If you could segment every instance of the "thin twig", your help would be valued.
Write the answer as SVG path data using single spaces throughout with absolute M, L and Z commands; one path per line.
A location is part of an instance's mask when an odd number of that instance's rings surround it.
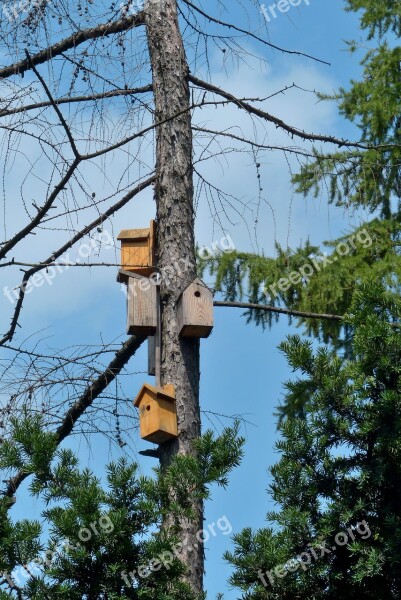
M 210 21 L 227 28 L 232 29 L 249 37 L 254 39 L 259 42 L 283 53 L 296 55 L 305 57 L 326 65 L 330 66 L 331 63 L 315 57 L 311 55 L 298 51 L 288 50 L 271 43 L 256 35 L 251 32 L 229 23 L 222 21 L 211 16 L 193 4 L 188 0 L 183 0 L 185 4 L 197 12 Z
M 67 136 L 70 143 L 71 148 L 76 159 L 80 161 L 80 154 L 76 146 L 75 141 L 65 119 L 55 101 L 53 98 L 49 88 L 44 80 L 38 71 L 33 63 L 30 55 L 27 49 L 25 49 L 25 53 L 28 61 L 32 70 L 40 82 L 45 92 L 61 123 L 65 131 Z

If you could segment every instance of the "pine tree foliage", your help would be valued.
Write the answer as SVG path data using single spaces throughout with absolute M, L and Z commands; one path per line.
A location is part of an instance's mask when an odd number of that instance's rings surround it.
M 225 557 L 236 568 L 230 582 L 242 591 L 242 598 L 249 600 L 349 600 L 359 598 L 366 600 L 395 600 L 401 597 L 401 341 L 400 333 L 401 301 L 378 283 L 364 285 L 356 294 L 347 321 L 352 331 L 353 357 L 347 359 L 339 352 L 324 346 L 314 351 L 310 343 L 297 336 L 290 337 L 280 346 L 293 370 L 300 375 L 286 383 L 286 396 L 280 423 L 281 438 L 276 447 L 281 456 L 279 462 L 272 467 L 270 491 L 279 509 L 268 514 L 269 527 L 256 531 L 246 529 L 235 536 L 235 549 Z
M 347 0 L 348 11 L 361 11 L 360 20 L 362 29 L 367 30 L 368 49 L 361 63 L 363 72 L 360 80 L 351 82 L 350 90 L 341 89 L 335 97 L 320 96 L 320 100 L 335 99 L 339 102 L 340 113 L 360 129 L 360 142 L 367 146 L 376 145 L 375 150 L 363 149 L 341 151 L 327 154 L 315 148 L 315 159 L 305 165 L 293 179 L 297 191 L 306 195 L 313 192 L 316 197 L 323 188 L 328 189 L 330 201 L 340 206 L 351 207 L 365 206 L 372 211 L 379 209 L 384 218 L 400 213 L 401 181 L 399 168 L 401 156 L 401 115 L 400 111 L 401 81 L 401 49 L 394 35 L 399 36 L 401 24 L 401 11 L 399 2 L 391 0 Z M 351 41 L 348 45 L 351 52 L 356 52 L 360 46 L 366 51 L 366 45 Z
M 357 284 L 373 281 L 381 281 L 396 294 L 400 294 L 401 270 L 400 246 L 401 242 L 401 224 L 396 220 L 375 220 L 340 238 L 326 243 L 324 251 L 308 242 L 294 250 L 277 246 L 277 258 L 271 258 L 249 253 L 233 252 L 212 257 L 202 262 L 201 269 L 208 270 L 214 278 L 214 286 L 227 301 L 240 301 L 284 307 L 305 312 L 324 313 L 342 315 L 349 311 Z M 336 343 L 348 337 L 349 327 L 336 321 L 318 320 L 307 318 L 296 318 L 298 323 L 304 325 L 307 333 Z M 270 326 L 281 317 L 274 313 L 253 310 L 246 313 L 247 319 L 263 327 Z M 291 273 L 301 275 L 297 284 L 291 284 Z
M 211 484 L 226 485 L 229 472 L 241 461 L 243 440 L 238 434 L 238 424 L 231 428 L 226 428 L 218 439 L 209 431 L 196 442 L 194 456 L 178 456 L 164 472 L 157 469 L 154 478 L 140 475 L 138 465 L 122 458 L 108 466 L 104 483 L 88 469 L 80 470 L 78 459 L 71 450 L 57 448 L 54 435 L 44 431 L 42 417 L 25 414 L 24 418 L 13 421 L 13 436 L 0 445 L 0 467 L 3 473 L 11 476 L 20 471 L 34 473 L 30 486 L 30 494 L 44 504 L 40 521 L 26 520 L 13 522 L 10 515 L 11 501 L 6 498 L 0 499 L 0 599 L 13 598 L 38 600 L 44 598 L 72 600 L 120 600 L 129 598 L 141 600 L 198 600 L 183 579 L 185 568 L 177 555 L 180 516 L 192 518 L 193 497 L 207 498 Z M 169 530 L 160 526 L 167 514 L 176 518 Z

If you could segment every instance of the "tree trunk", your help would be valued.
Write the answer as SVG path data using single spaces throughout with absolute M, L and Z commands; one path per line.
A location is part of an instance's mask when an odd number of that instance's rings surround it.
M 155 121 L 161 122 L 180 112 L 178 117 L 157 127 L 155 196 L 157 205 L 158 265 L 162 272 L 161 291 L 161 343 L 162 349 L 161 384 L 172 383 L 176 388 L 179 439 L 160 447 L 161 466 L 166 466 L 176 453 L 187 454 L 192 452 L 192 441 L 201 434 L 199 399 L 199 339 L 179 339 L 176 316 L 176 304 L 180 294 L 196 277 L 194 230 L 192 151 L 192 137 L 188 75 L 189 70 L 177 17 L 176 0 L 148 0 L 145 4 L 145 18 L 153 78 L 155 105 Z M 182 545 L 181 558 L 188 568 L 188 581 L 198 593 L 202 592 L 204 564 L 203 547 L 196 537 L 197 532 L 203 527 L 203 507 L 200 502 L 194 506 L 197 517 L 193 522 L 182 522 Z

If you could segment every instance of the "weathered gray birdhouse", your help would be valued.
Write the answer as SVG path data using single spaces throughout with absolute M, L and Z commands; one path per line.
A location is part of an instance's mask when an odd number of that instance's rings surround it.
M 127 301 L 127 333 L 131 335 L 134 334 L 144 336 L 154 335 L 157 327 L 157 301 L 156 286 L 152 280 L 131 273 L 126 275 L 128 275 L 127 290 L 128 294 Z
M 186 288 L 179 298 L 177 306 L 177 318 L 179 334 L 182 337 L 186 337 L 205 338 L 209 336 L 213 328 L 213 293 L 198 277 Z

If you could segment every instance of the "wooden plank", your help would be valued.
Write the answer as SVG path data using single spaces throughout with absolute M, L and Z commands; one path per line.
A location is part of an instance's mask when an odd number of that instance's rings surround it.
M 155 336 L 149 336 L 148 339 L 148 375 L 155 376 Z
M 131 277 L 128 282 L 128 298 L 127 333 L 131 335 L 135 334 L 148 336 L 154 334 L 156 330 L 157 324 L 156 287 L 148 280 L 139 281 Z
M 161 313 L 160 292 L 160 288 L 161 287 L 157 286 L 156 291 L 156 321 L 155 346 L 155 376 L 156 386 L 161 386 Z
M 151 266 L 151 259 L 149 251 L 149 246 L 148 239 L 143 240 L 136 240 L 133 242 L 122 242 L 121 253 L 121 268 L 130 271 L 130 270 L 134 271 L 141 268 Z
M 157 251 L 157 226 L 155 220 L 151 220 L 150 223 L 150 234 L 149 243 L 150 265 L 151 265 L 155 267 L 157 263 L 156 261 Z
M 148 238 L 150 234 L 150 229 L 148 228 L 143 228 L 141 229 L 132 229 L 122 230 L 119 234 L 117 238 L 119 240 L 134 240 Z

